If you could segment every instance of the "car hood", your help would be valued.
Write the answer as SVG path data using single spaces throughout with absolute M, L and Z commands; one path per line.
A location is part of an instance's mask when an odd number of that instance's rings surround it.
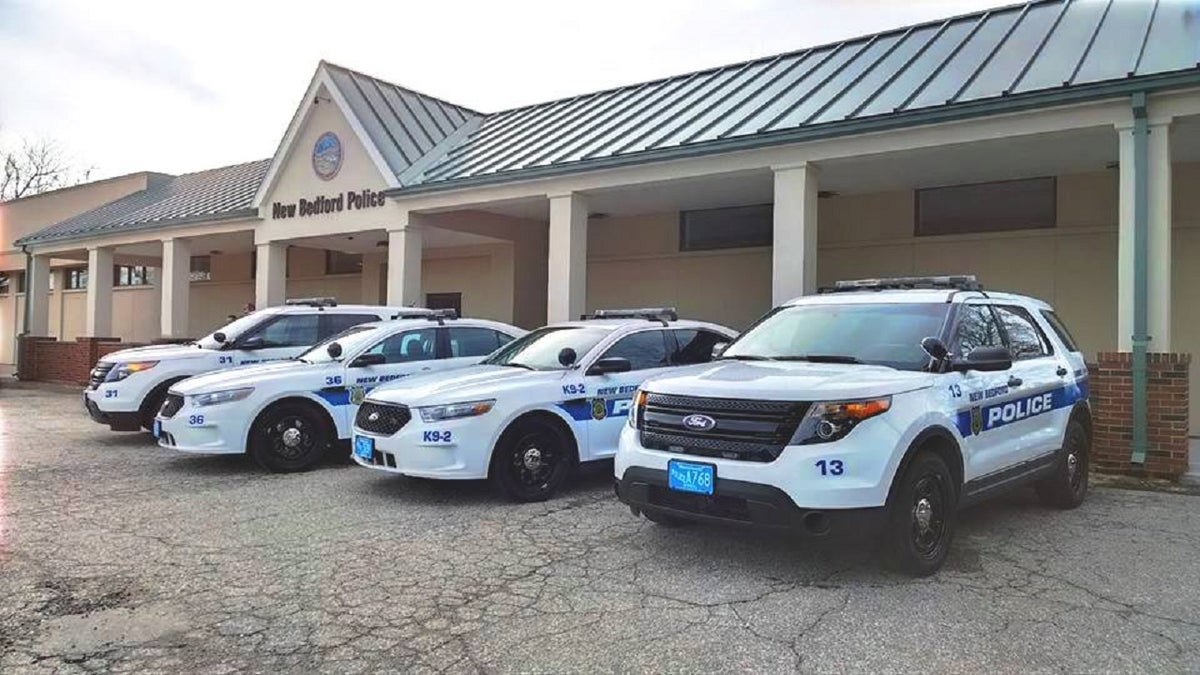
M 509 391 L 537 384 L 555 382 L 562 379 L 567 371 L 532 371 L 516 367 L 492 365 L 478 365 L 442 373 L 431 373 L 412 377 L 393 383 L 383 385 L 371 391 L 367 399 L 407 405 L 433 405 L 494 398 Z
M 189 395 L 261 385 L 293 377 L 305 369 L 321 368 L 320 364 L 310 364 L 291 360 L 238 367 L 204 374 L 189 378 L 171 386 L 171 391 L 180 394 Z
M 651 379 L 642 388 L 651 392 L 704 397 L 769 400 L 839 400 L 898 394 L 930 386 L 933 378 L 927 373 L 901 371 L 881 366 L 795 362 L 757 362 L 725 361 L 693 367 Z
M 199 348 L 194 344 L 166 344 L 132 348 L 116 351 L 104 356 L 101 362 L 120 363 L 135 361 L 188 359 L 186 358 L 203 358 L 211 352 Z

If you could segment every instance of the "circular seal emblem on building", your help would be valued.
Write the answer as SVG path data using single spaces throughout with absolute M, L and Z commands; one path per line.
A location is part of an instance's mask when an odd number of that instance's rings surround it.
M 339 172 L 342 163 L 343 153 L 341 142 L 337 135 L 332 132 L 325 132 L 315 142 L 312 155 L 312 163 L 313 169 L 317 176 L 324 180 L 330 180 Z

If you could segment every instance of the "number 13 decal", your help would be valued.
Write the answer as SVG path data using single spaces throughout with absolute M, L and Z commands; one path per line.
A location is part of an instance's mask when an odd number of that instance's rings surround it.
M 832 459 L 834 460 L 826 460 L 822 459 L 817 461 L 815 465 L 822 476 L 841 476 L 844 472 L 844 464 L 842 460 Z

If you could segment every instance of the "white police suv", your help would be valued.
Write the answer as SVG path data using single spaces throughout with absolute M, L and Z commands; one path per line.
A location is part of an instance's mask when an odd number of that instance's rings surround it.
M 598 311 L 588 319 L 547 325 L 509 344 L 478 365 L 439 377 L 415 378 L 383 387 L 371 393 L 359 409 L 354 426 L 353 451 L 355 461 L 370 468 L 419 477 L 441 479 L 489 479 L 507 496 L 520 502 L 546 499 L 565 482 L 574 464 L 613 457 L 634 391 L 643 380 L 684 365 L 710 361 L 714 345 L 727 343 L 737 335 L 726 327 L 695 321 L 679 320 L 672 309 Z
M 521 329 L 493 321 L 469 319 L 455 320 L 455 310 L 403 309 L 396 320 L 356 325 L 312 348 L 293 360 L 239 368 L 190 378 L 171 386 L 152 428 L 160 446 L 191 453 L 238 454 L 248 451 L 259 463 L 270 470 L 284 472 L 309 469 L 322 459 L 326 450 L 349 438 L 354 415 L 367 392 L 380 385 L 416 374 L 437 373 L 478 363 L 480 359 L 527 332 Z
M 822 294 L 796 299 L 770 312 L 725 350 L 716 363 L 651 378 L 639 390 L 614 463 L 618 497 L 635 511 L 662 525 L 694 520 L 741 525 L 754 524 L 819 535 L 837 532 L 882 532 L 886 560 L 910 574 L 931 574 L 945 562 L 958 507 L 1017 485 L 1033 483 L 1046 503 L 1063 509 L 1078 506 L 1085 497 L 1092 423 L 1087 397 L 1087 369 L 1077 346 L 1049 304 L 1024 296 L 984 291 L 972 276 L 842 282 Z
M 283 306 L 264 309 L 239 318 L 217 331 L 193 343 L 149 346 L 116 351 L 102 358 L 92 370 L 83 397 L 85 407 L 94 421 L 108 425 L 115 431 L 149 430 L 170 386 L 185 378 L 212 371 L 263 362 L 290 359 L 319 342 L 356 324 L 387 319 L 406 309 L 361 305 L 340 305 L 332 298 L 289 299 Z

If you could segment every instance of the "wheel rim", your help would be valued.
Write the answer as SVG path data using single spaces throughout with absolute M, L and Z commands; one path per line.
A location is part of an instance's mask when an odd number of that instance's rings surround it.
M 316 430 L 314 425 L 304 417 L 297 415 L 287 415 L 276 420 L 274 424 L 267 428 L 267 433 L 273 453 L 286 460 L 295 460 L 308 454 L 316 444 Z
M 562 453 L 546 438 L 540 435 L 527 435 L 518 442 L 510 458 L 510 466 L 513 477 L 521 487 L 534 489 L 544 487 L 552 478 L 562 458 Z
M 1067 446 L 1066 467 L 1069 486 L 1072 493 L 1077 495 L 1082 491 L 1087 472 L 1087 457 L 1082 438 L 1077 434 L 1072 433 L 1069 439 Z
M 912 541 L 916 550 L 920 555 L 928 557 L 935 553 L 942 541 L 945 532 L 946 502 L 942 480 L 935 474 L 930 473 L 922 476 L 916 483 L 911 507 L 912 521 Z

